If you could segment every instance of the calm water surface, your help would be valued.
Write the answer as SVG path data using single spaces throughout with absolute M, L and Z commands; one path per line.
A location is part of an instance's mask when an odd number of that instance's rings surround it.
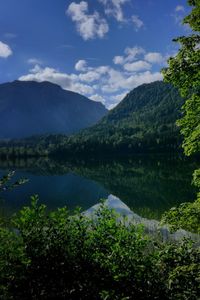
M 164 211 L 182 202 L 194 200 L 196 190 L 191 186 L 192 172 L 196 167 L 196 163 L 184 159 L 167 156 L 137 156 L 121 160 L 117 159 L 113 160 L 104 159 L 91 161 L 78 159 L 73 161 L 65 160 L 35 159 L 8 161 L 0 161 L 0 177 L 10 170 L 16 170 L 15 181 L 19 178 L 28 178 L 29 182 L 24 185 L 19 187 L 14 190 L 1 193 L 0 206 L 0 214 L 4 216 L 8 216 L 17 211 L 22 207 L 30 204 L 30 196 L 34 194 L 38 194 L 40 198 L 40 202 L 46 204 L 49 209 L 66 206 L 71 210 L 78 206 L 85 210 L 99 202 L 103 198 L 107 198 L 111 193 L 119 198 L 131 208 L 136 213 L 144 217 L 158 219 Z

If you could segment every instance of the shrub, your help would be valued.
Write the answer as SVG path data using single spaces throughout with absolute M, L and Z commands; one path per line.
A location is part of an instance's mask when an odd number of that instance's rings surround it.
M 23 208 L 13 220 L 13 230 L 6 228 L 0 228 L 0 280 L 1 284 L 0 289 L 2 299 L 105 299 L 119 300 L 134 299 L 197 299 L 199 290 L 199 265 L 200 259 L 199 250 L 194 248 L 189 240 L 178 244 L 165 244 L 158 240 L 154 240 L 145 234 L 141 226 L 126 225 L 126 219 L 119 218 L 114 211 L 105 208 L 103 204 L 94 218 L 88 218 L 78 211 L 71 215 L 65 207 L 52 212 L 47 212 L 45 205 L 38 205 L 38 197 L 32 197 L 32 206 Z

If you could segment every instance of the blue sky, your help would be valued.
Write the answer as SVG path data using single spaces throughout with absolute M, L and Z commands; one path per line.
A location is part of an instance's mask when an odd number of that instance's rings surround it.
M 160 70 L 166 63 L 168 57 L 176 53 L 178 47 L 171 41 L 174 37 L 187 34 L 189 28 L 181 25 L 181 20 L 190 10 L 186 0 L 92 0 L 82 1 L 60 0 L 1 0 L 0 5 L 0 83 L 18 79 L 23 80 L 51 81 L 60 85 L 65 89 L 76 91 L 96 101 L 101 101 L 109 108 L 114 107 L 124 96 L 128 92 L 140 84 L 163 79 Z

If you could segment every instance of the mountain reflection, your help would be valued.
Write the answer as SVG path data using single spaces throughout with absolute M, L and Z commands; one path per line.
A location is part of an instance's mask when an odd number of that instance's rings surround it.
M 87 209 L 97 203 L 102 198 L 106 198 L 110 194 L 115 195 L 141 216 L 150 218 L 159 219 L 160 215 L 166 210 L 185 201 L 192 201 L 195 195 L 195 191 L 191 184 L 191 176 L 192 172 L 195 168 L 195 162 L 187 161 L 180 157 L 160 156 L 145 156 L 137 156 L 126 159 L 112 159 L 87 160 L 83 159 L 71 160 L 52 159 L 46 158 L 19 159 L 6 161 L 0 161 L 0 175 L 4 174 L 9 170 L 16 170 L 17 178 L 26 177 L 30 179 L 28 183 L 9 193 L 5 193 L 1 196 L 5 199 L 1 205 L 1 209 L 6 213 L 15 211 L 21 207 L 30 203 L 29 197 L 33 194 L 38 194 L 41 202 L 46 204 L 50 210 L 67 205 L 69 209 L 73 209 L 77 206 Z

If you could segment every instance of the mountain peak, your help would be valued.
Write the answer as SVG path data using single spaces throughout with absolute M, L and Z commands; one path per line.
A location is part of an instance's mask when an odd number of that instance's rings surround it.
M 31 135 L 54 134 L 70 134 L 95 124 L 107 113 L 107 109 L 103 105 L 93 101 L 82 95 L 62 89 L 60 86 L 47 81 L 40 82 L 32 81 L 24 81 L 16 80 L 9 83 L 0 84 L 0 128 L 1 126 L 0 138 L 20 138 L 27 137 Z

